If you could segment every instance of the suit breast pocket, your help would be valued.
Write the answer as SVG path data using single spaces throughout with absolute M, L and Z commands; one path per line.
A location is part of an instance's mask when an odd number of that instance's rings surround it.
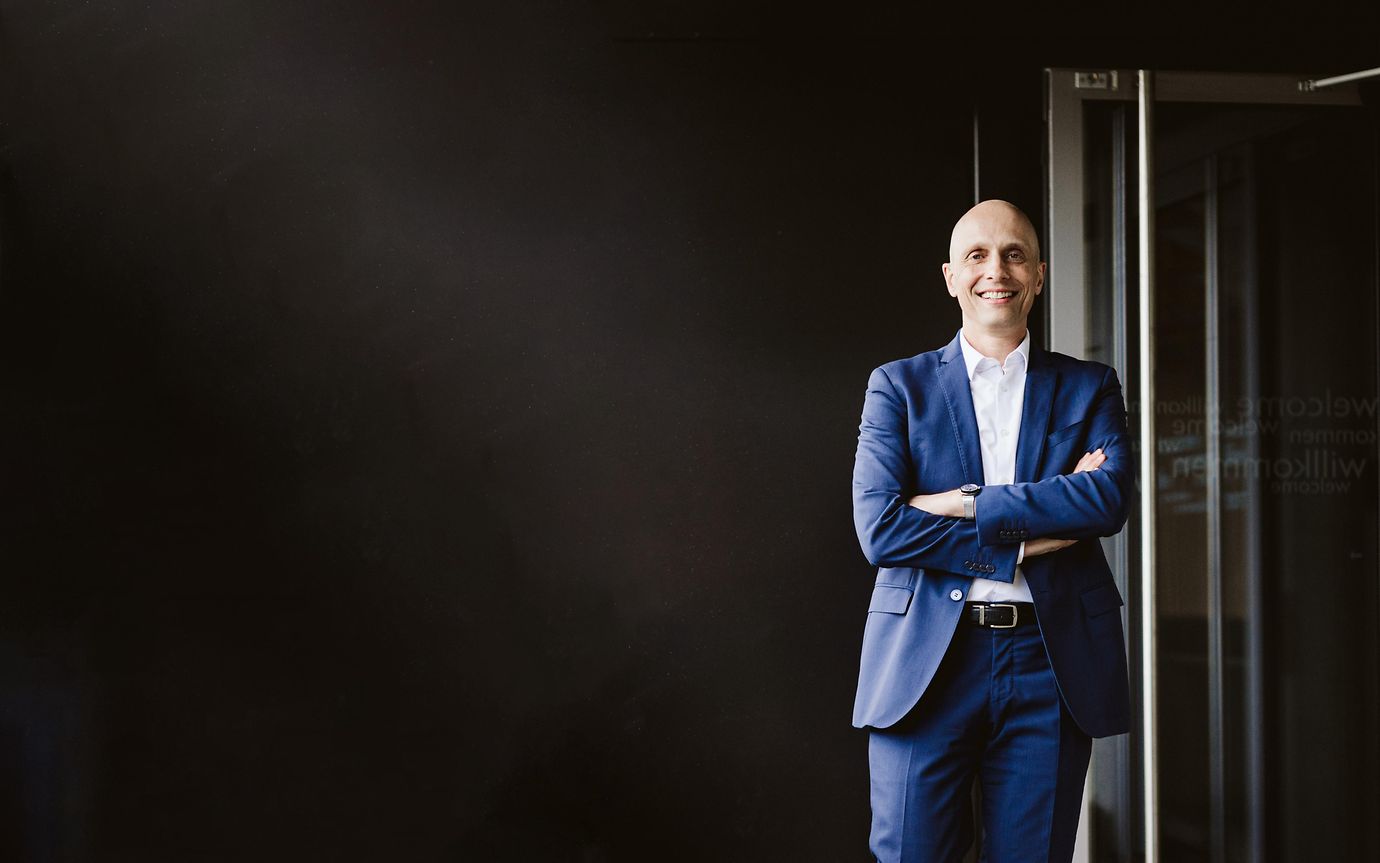
M 1074 443 L 1081 439 L 1086 425 L 1085 421 L 1081 420 L 1050 433 L 1047 437 L 1046 446 L 1048 450 L 1059 446 Z
M 1044 469 L 1062 474 L 1071 471 L 1077 459 L 1087 448 L 1078 446 L 1085 441 L 1086 422 L 1081 420 L 1070 425 L 1064 426 L 1048 435 L 1046 439 L 1044 462 Z

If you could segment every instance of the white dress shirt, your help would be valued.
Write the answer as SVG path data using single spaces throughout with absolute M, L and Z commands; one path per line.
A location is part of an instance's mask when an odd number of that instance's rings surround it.
M 983 355 L 960 333 L 960 342 L 968 374 L 978 430 L 985 486 L 1008 484 L 1015 482 L 1016 453 L 1024 399 L 1030 337 L 1028 329 L 1024 339 L 1007 357 L 1004 363 Z M 970 601 L 997 602 L 1031 602 L 1032 597 L 1021 568 L 1017 566 L 1012 584 L 983 578 L 973 578 L 966 597 Z M 1023 560 L 1025 543 L 1021 543 L 1016 563 Z M 983 504 L 980 493 L 974 503 L 979 510 Z

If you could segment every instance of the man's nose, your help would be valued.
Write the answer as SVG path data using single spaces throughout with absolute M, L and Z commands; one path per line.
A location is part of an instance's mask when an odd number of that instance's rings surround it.
M 1009 275 L 1007 261 L 1001 256 L 992 256 L 985 264 L 985 268 L 983 274 L 984 278 L 995 280 L 1005 279 Z

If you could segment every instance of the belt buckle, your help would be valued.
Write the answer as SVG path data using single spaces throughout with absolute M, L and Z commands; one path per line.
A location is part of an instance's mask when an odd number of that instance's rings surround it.
M 1009 625 L 988 624 L 989 628 L 1001 629 L 1016 628 L 1018 621 L 1018 608 L 1015 604 L 1001 603 L 993 603 L 986 606 L 990 608 L 1006 607 L 1011 609 L 1012 613 L 1012 621 Z M 981 616 L 985 624 L 985 612 Z

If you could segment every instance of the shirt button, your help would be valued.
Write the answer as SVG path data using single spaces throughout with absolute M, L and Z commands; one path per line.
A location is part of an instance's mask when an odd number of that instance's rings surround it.
M 1005 437 L 1009 435 L 1009 430 L 1005 429 L 1004 428 L 1001 432 L 1001 436 Z
M 962 599 L 963 595 L 962 591 L 954 588 L 949 595 L 951 600 L 958 601 Z

